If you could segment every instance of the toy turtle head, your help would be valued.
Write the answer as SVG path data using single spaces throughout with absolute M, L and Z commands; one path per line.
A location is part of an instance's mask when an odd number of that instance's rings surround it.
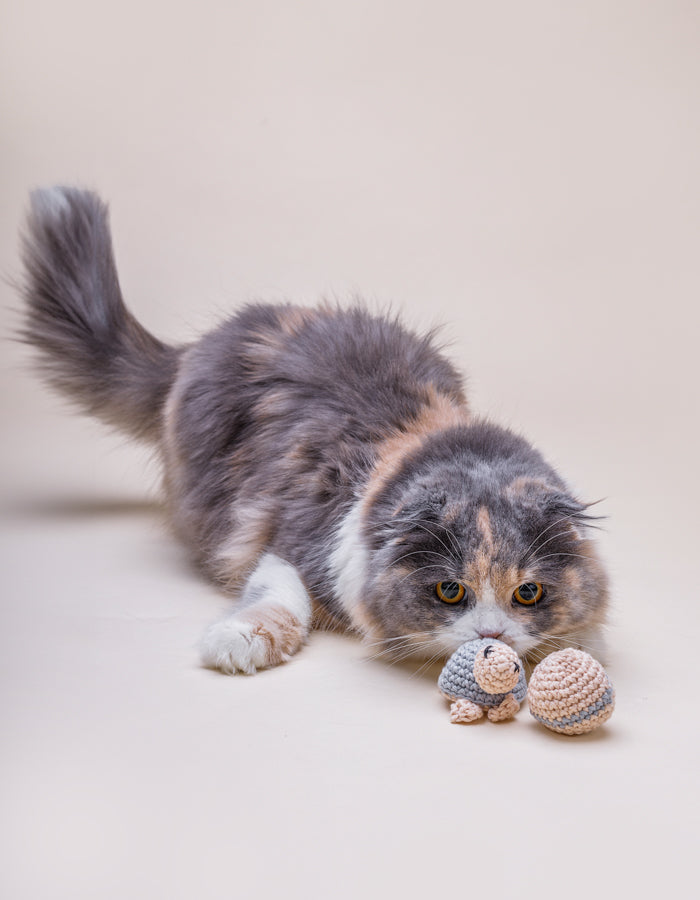
M 475 678 L 478 684 L 486 693 L 493 694 L 506 693 L 514 689 L 519 680 L 521 663 L 514 649 L 499 641 L 493 641 L 480 648 L 475 657 L 473 670 Z

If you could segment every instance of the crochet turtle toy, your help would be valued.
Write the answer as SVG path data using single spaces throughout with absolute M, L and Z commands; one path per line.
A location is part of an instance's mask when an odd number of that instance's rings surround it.
M 485 638 L 464 643 L 448 660 L 438 680 L 438 686 L 445 697 L 451 701 L 451 722 L 456 723 L 468 723 L 483 717 L 485 712 L 490 720 L 495 722 L 508 720 L 517 713 L 527 690 L 523 666 L 514 650 L 503 642 L 489 638 Z
M 525 680 L 524 669 L 514 650 L 503 642 L 493 639 L 485 638 L 464 643 L 448 660 L 439 677 L 438 686 L 445 697 L 452 701 L 450 714 L 452 723 L 467 723 L 482 718 L 485 712 L 491 721 L 504 721 L 515 716 L 526 693 L 531 714 L 539 722 L 549 729 L 558 733 L 572 735 L 587 733 L 597 728 L 610 718 L 614 709 L 615 697 L 614 690 L 602 665 L 585 651 L 569 648 L 549 654 L 534 668 L 528 688 Z

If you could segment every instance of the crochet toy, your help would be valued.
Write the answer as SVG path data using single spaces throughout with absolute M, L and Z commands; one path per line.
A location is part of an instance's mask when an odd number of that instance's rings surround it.
M 504 721 L 513 717 L 519 709 L 527 689 L 523 668 L 514 650 L 501 641 L 485 638 L 464 643 L 448 660 L 438 680 L 438 686 L 445 697 L 451 701 L 451 722 L 456 723 L 468 723 L 481 718 L 485 711 L 491 721 Z
M 528 688 L 525 680 L 524 669 L 514 650 L 501 641 L 485 638 L 464 643 L 448 660 L 439 677 L 438 686 L 445 697 L 451 701 L 450 717 L 453 723 L 468 723 L 481 718 L 485 711 L 490 721 L 504 721 L 514 716 L 526 694 L 531 713 L 535 719 L 549 729 L 562 734 L 575 735 L 592 731 L 610 718 L 614 708 L 614 690 L 603 667 L 589 653 L 571 648 L 551 653 L 534 668 Z
M 585 651 L 568 648 L 550 654 L 536 666 L 530 679 L 527 695 L 530 712 L 536 720 L 555 732 L 570 735 L 582 734 L 594 730 L 610 718 L 614 709 L 615 701 L 614 689 L 602 665 Z

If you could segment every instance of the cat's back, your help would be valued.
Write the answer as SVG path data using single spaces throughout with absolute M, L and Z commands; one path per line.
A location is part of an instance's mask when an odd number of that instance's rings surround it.
M 230 479 L 232 453 L 236 453 L 236 472 L 259 470 L 261 459 L 303 458 L 303 465 L 358 452 L 402 430 L 438 398 L 461 408 L 465 403 L 459 374 L 434 346 L 431 335 L 418 336 L 405 329 L 394 317 L 373 315 L 358 305 L 345 309 L 325 305 L 313 309 L 290 304 L 253 304 L 246 306 L 190 347 L 184 356 L 166 413 L 165 454 L 168 472 L 186 467 L 188 484 L 212 483 L 220 494 L 220 481 Z M 222 469 L 214 480 L 212 466 Z
M 359 304 L 345 309 L 335 306 L 303 307 L 290 304 L 253 304 L 245 307 L 205 339 L 206 356 L 214 368 L 222 367 L 252 394 L 274 390 L 293 393 L 301 408 L 322 406 L 356 414 L 361 417 L 377 415 L 402 418 L 413 413 L 414 403 L 423 403 L 426 389 L 436 390 L 459 402 L 463 399 L 461 380 L 454 368 L 435 346 L 432 335 L 419 336 L 404 327 L 394 316 L 372 314 Z

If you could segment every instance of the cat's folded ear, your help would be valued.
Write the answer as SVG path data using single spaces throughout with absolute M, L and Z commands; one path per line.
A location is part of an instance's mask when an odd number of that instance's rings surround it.
M 396 519 L 407 519 L 418 520 L 422 518 L 433 518 L 441 515 L 447 502 L 447 493 L 443 488 L 428 484 L 419 483 L 414 485 L 410 494 L 404 498 L 392 517 Z
M 594 523 L 605 516 L 594 515 L 589 512 L 590 508 L 600 501 L 589 503 L 580 500 L 560 486 L 550 485 L 543 481 L 533 479 L 514 483 L 510 488 L 510 498 L 521 506 L 529 507 L 548 518 L 555 519 L 568 519 L 573 524 L 582 528 L 595 527 Z
M 444 515 L 444 509 L 447 503 L 447 495 L 444 489 L 431 485 L 413 484 L 409 493 L 401 497 L 392 508 L 386 510 L 384 515 L 374 528 L 374 538 L 378 546 L 389 537 L 402 540 L 415 531 L 424 534 L 427 527 L 440 524 Z
M 585 503 L 566 493 L 557 491 L 546 494 L 543 498 L 543 506 L 554 514 L 565 516 L 577 517 L 585 513 L 587 506 Z
M 557 491 L 552 493 L 547 497 L 545 502 L 547 510 L 551 515 L 569 519 L 575 524 L 582 527 L 595 527 L 594 522 L 606 518 L 602 515 L 595 515 L 589 512 L 590 508 L 600 501 L 584 502 L 564 492 Z

